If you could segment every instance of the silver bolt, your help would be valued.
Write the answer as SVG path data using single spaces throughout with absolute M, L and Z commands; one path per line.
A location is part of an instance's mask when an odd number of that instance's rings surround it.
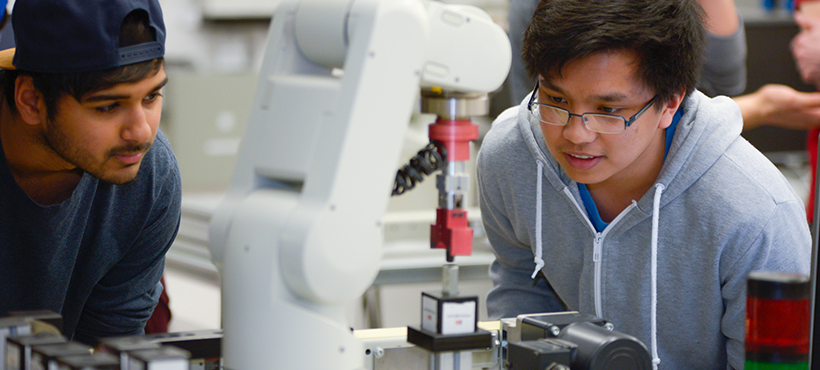
M 604 328 L 609 331 L 614 331 L 614 324 L 608 322 L 604 324 Z
M 384 355 L 384 349 L 380 347 L 377 347 L 375 350 L 375 355 L 374 353 L 375 358 L 382 358 Z
M 550 329 L 550 331 L 552 335 L 557 337 L 560 333 L 560 329 L 559 328 L 555 326 L 551 326 Z
M 449 263 L 443 266 L 442 272 L 442 276 L 443 294 L 446 296 L 458 296 L 459 292 L 458 286 L 458 282 L 459 266 L 455 264 Z

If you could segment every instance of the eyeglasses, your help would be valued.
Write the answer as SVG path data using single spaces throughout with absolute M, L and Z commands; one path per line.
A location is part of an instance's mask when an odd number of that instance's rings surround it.
M 536 101 L 536 95 L 538 91 L 538 85 L 537 82 L 529 100 L 528 107 L 531 116 L 546 124 L 558 126 L 566 126 L 569 122 L 570 118 L 574 116 L 581 118 L 584 125 L 588 130 L 605 134 L 618 134 L 623 132 L 647 110 L 653 103 L 657 97 L 655 96 L 644 106 L 636 113 L 628 119 L 617 115 L 598 113 L 594 113 L 574 114 L 565 109 Z

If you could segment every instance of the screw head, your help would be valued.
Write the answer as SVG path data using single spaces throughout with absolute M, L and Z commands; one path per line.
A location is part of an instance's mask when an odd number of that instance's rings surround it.
M 604 328 L 609 331 L 614 331 L 614 324 L 608 322 L 604 324 Z
M 560 333 L 560 329 L 556 326 L 551 326 L 549 330 L 552 335 L 557 337 Z

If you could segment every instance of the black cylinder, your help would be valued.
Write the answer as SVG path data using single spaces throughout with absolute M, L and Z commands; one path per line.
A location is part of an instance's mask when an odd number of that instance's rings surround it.
M 578 346 L 572 361 L 572 368 L 595 370 L 620 370 L 624 369 L 647 370 L 651 369 L 651 358 L 646 347 L 636 338 L 629 335 L 608 330 L 598 325 L 587 322 L 578 322 L 566 326 L 558 337 L 574 343 Z

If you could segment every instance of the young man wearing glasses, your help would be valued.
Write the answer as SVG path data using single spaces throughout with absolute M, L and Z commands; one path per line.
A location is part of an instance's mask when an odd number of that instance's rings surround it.
M 693 0 L 542 0 L 524 37 L 523 57 L 528 71 L 538 81 L 530 99 L 500 115 L 485 138 L 478 158 L 478 176 L 483 222 L 496 258 L 489 271 L 495 285 L 487 300 L 490 317 L 513 317 L 519 314 L 569 310 L 592 314 L 613 322 L 617 330 L 637 337 L 647 345 L 655 363 L 666 369 L 743 369 L 746 274 L 754 270 L 775 270 L 809 274 L 810 237 L 801 202 L 779 171 L 741 136 L 742 120 L 738 106 L 728 98 L 711 99 L 696 90 L 704 47 L 702 8 Z

